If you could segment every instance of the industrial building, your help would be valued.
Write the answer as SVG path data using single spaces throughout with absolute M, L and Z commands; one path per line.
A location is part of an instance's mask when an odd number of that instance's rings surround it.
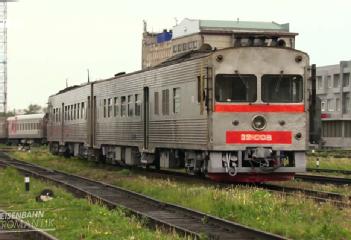
M 157 33 L 148 32 L 146 23 L 144 20 L 144 28 L 142 46 L 142 69 L 154 66 L 175 55 L 181 54 L 193 50 L 199 49 L 202 47 L 209 47 L 219 49 L 236 46 L 237 44 L 254 45 L 258 45 L 275 46 L 280 45 L 293 48 L 295 47 L 295 37 L 297 33 L 289 32 L 289 24 L 280 24 L 273 22 L 263 22 L 241 21 L 240 20 L 232 21 L 204 20 L 189 19 L 186 18 L 172 28 L 173 29 Z
M 317 67 L 317 95 L 321 100 L 322 136 L 324 147 L 335 148 L 351 148 L 351 109 L 350 94 L 351 90 L 350 81 L 351 61 L 341 61 L 340 64 Z

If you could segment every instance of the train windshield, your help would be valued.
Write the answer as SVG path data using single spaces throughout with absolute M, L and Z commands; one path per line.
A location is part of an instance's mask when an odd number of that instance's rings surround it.
M 302 76 L 298 75 L 286 75 L 280 74 L 282 75 L 262 75 L 262 102 L 285 103 L 294 103 L 301 102 L 303 97 L 303 83 Z
M 217 74 L 215 82 L 215 98 L 217 102 L 255 102 L 257 98 L 257 79 L 255 75 L 251 75 L 245 74 L 246 75 L 236 74 Z

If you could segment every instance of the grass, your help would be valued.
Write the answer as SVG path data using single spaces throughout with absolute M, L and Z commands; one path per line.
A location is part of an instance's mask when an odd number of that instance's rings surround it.
M 100 205 L 92 204 L 88 199 L 77 199 L 64 190 L 42 181 L 31 179 L 31 192 L 24 192 L 23 176 L 18 173 L 15 169 L 9 168 L 4 169 L 0 169 L 0 180 L 1 184 L 0 193 L 0 208 L 6 211 L 13 211 L 35 209 L 39 209 L 44 211 L 45 219 L 53 219 L 53 225 L 56 230 L 48 233 L 62 240 L 67 239 L 102 239 L 106 240 L 111 239 L 151 239 L 180 239 L 176 234 L 166 234 L 158 230 L 154 231 L 150 230 L 144 226 L 143 222 L 132 217 L 126 217 L 124 213 L 121 209 L 116 209 L 111 211 Z M 54 190 L 55 198 L 51 201 L 41 203 L 35 202 L 35 198 L 45 187 Z M 33 222 L 27 218 L 23 220 Z
M 330 169 L 347 170 L 351 170 L 351 158 L 337 158 L 330 156 L 323 157 L 319 156 L 310 156 L 308 157 L 307 166 L 309 168 L 315 168 L 317 167 L 316 163 L 317 157 L 319 160 L 320 168 L 325 169 Z
M 351 239 L 351 209 L 345 209 L 341 210 L 334 206 L 328 203 L 319 205 L 312 200 L 304 198 L 302 195 L 292 196 L 284 196 L 266 191 L 261 189 L 244 187 L 238 186 L 226 189 L 219 189 L 214 186 L 205 186 L 175 182 L 170 180 L 165 180 L 149 178 L 135 174 L 131 171 L 110 167 L 102 167 L 98 166 L 93 163 L 80 160 L 75 158 L 67 159 L 42 152 L 33 152 L 29 153 L 17 152 L 11 153 L 15 158 L 28 161 L 48 167 L 73 173 L 114 184 L 138 192 L 151 196 L 158 199 L 195 209 L 223 218 L 234 221 L 260 229 L 289 237 L 295 239 Z
M 321 184 L 309 182 L 297 179 L 292 181 L 278 182 L 272 182 L 272 184 L 289 187 L 293 187 L 313 190 L 320 191 L 330 192 L 342 194 L 346 196 L 350 196 L 351 192 L 351 186 L 347 185 L 341 185 L 325 184 Z

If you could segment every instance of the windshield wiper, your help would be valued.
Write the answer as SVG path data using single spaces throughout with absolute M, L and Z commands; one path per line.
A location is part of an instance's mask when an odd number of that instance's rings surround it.
M 279 92 L 278 91 L 280 87 L 280 84 L 283 77 L 283 71 L 280 72 L 280 77 L 277 82 L 275 88 L 275 92 Z
M 248 102 L 249 98 L 249 91 L 248 91 L 249 89 L 248 82 L 243 80 L 241 77 L 241 76 L 238 71 L 239 70 L 235 70 L 235 74 L 237 75 L 244 86 L 245 86 L 246 90 L 246 99 Z

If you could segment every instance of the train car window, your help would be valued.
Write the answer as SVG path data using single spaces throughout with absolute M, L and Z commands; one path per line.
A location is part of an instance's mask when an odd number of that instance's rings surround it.
M 128 95 L 128 116 L 133 116 L 133 97 L 132 95 Z
M 108 100 L 108 113 L 107 111 L 108 117 L 110 117 L 112 116 L 112 100 L 110 97 Z
M 255 102 L 257 99 L 257 79 L 255 75 L 247 74 L 217 74 L 215 81 L 215 98 L 217 102 Z
M 85 114 L 85 104 L 83 101 L 81 104 L 81 119 L 83 119 Z
M 119 114 L 119 104 L 118 99 L 119 101 L 118 97 L 114 97 L 114 117 L 117 117 Z
M 180 112 L 180 106 L 181 102 L 180 93 L 180 88 L 173 88 L 173 113 L 175 114 Z
M 159 92 L 154 92 L 154 113 L 155 115 L 159 115 Z
M 165 115 L 169 115 L 169 89 L 164 89 L 166 90 L 162 90 L 162 114 Z
M 103 116 L 105 119 L 107 114 L 105 113 L 107 113 L 106 100 L 107 99 L 103 99 Z
M 121 116 L 124 117 L 126 116 L 126 98 L 127 97 L 123 96 L 121 98 Z
M 140 116 L 141 114 L 141 101 L 140 94 L 135 94 L 135 116 Z
M 68 120 L 72 120 L 70 118 L 70 105 L 66 108 L 68 108 L 68 114 L 67 112 Z
M 76 114 L 78 120 L 80 117 L 80 103 L 78 103 L 77 106 L 77 113 Z
M 64 119 L 66 122 L 67 118 L 67 106 L 65 106 L 64 109 Z
M 58 115 L 60 116 L 58 116 L 60 123 L 61 121 L 61 108 L 58 108 Z
M 71 119 L 69 120 L 74 120 L 73 115 L 73 103 L 71 106 Z
M 74 104 L 73 107 L 73 120 L 77 119 L 76 118 L 76 104 Z
M 286 75 L 280 74 L 274 75 L 268 74 L 270 75 L 262 75 L 262 101 L 265 102 L 294 103 L 301 102 L 303 97 L 303 83 L 302 76 L 298 75 Z

